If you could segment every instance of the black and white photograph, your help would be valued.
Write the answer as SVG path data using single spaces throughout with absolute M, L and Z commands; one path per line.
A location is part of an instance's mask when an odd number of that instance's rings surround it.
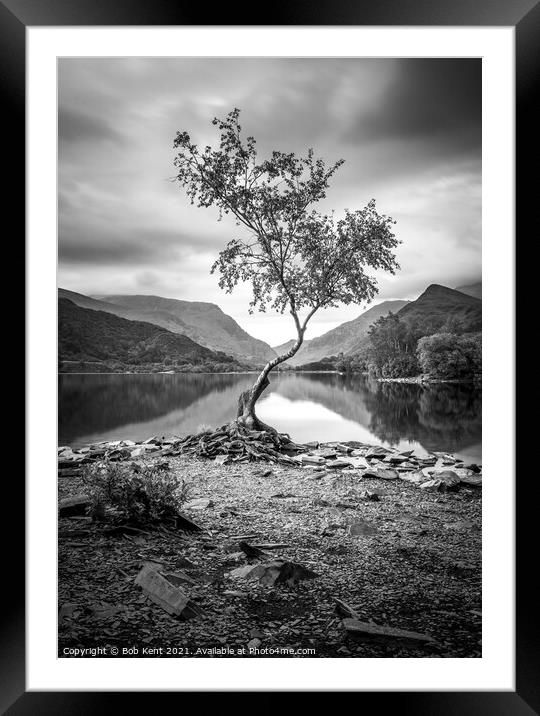
M 58 57 L 57 61 L 58 193 L 58 658 L 364 658 L 480 659 L 482 655 L 482 59 L 457 57 Z

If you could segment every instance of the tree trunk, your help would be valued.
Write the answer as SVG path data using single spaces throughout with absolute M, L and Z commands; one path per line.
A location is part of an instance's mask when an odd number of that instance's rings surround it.
M 270 383 L 268 376 L 273 368 L 295 355 L 303 343 L 303 330 L 301 330 L 298 338 L 289 351 L 286 353 L 273 359 L 267 363 L 251 388 L 241 393 L 238 400 L 238 404 L 236 422 L 251 430 L 266 430 L 272 432 L 276 432 L 275 428 L 267 425 L 258 418 L 255 412 L 255 407 L 256 403 L 264 391 Z

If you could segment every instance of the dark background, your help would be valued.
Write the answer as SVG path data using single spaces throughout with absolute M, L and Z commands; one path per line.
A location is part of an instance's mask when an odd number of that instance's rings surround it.
M 24 266 L 24 168 L 25 27 L 36 25 L 457 25 L 516 26 L 516 195 L 517 218 L 516 235 L 524 248 L 532 247 L 537 231 L 538 180 L 537 175 L 538 79 L 540 67 L 540 5 L 534 0 L 373 0 L 364 2 L 349 0 L 277 0 L 270 5 L 238 2 L 213 6 L 167 0 L 0 0 L 0 90 L 2 98 L 4 204 L 4 242 L 3 263 L 11 276 Z M 23 448 L 20 429 L 9 435 L 11 464 L 4 464 L 2 497 L 4 537 L 2 595 L 5 599 L 0 614 L 0 708 L 12 716 L 27 714 L 67 714 L 124 713 L 132 702 L 143 709 L 167 708 L 162 702 L 165 694 L 55 693 L 24 693 L 24 483 L 21 476 Z M 485 714 L 517 716 L 537 713 L 540 708 L 539 665 L 538 593 L 534 585 L 537 569 L 537 478 L 532 460 L 528 464 L 529 480 L 524 474 L 517 493 L 517 610 L 516 693 L 355 693 L 355 707 L 391 708 L 400 714 Z M 9 336 L 9 345 L 24 345 L 23 321 L 10 310 L 4 336 Z M 7 293 L 11 305 L 22 309 L 25 297 L 18 281 L 14 290 Z M 531 282 L 522 280 L 516 297 L 531 306 Z M 16 402 L 10 401 L 10 415 L 19 412 L 22 427 L 24 403 L 19 393 Z M 176 708 L 185 707 L 186 694 L 172 694 Z M 521 374 L 528 377 L 535 374 L 532 365 L 522 367 Z M 248 695 L 256 708 L 262 703 L 258 694 Z M 234 703 L 218 694 L 220 708 Z M 304 706 L 305 694 L 296 694 L 295 698 Z M 334 708 L 337 694 L 329 694 Z M 201 709 L 200 701 L 193 707 Z

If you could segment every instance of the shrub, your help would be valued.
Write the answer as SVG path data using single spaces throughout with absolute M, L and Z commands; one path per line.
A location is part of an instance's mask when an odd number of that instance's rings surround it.
M 367 364 L 370 374 L 376 377 L 389 378 L 396 378 L 413 377 L 418 375 L 420 371 L 419 365 L 415 355 L 408 353 L 398 353 L 388 357 L 383 361 L 378 361 L 374 359 Z
M 175 515 L 179 507 L 187 498 L 189 485 L 175 476 L 168 469 L 157 465 L 134 463 L 126 464 L 103 461 L 86 467 L 83 473 L 83 481 L 91 503 L 90 513 L 96 520 L 108 516 L 114 520 L 141 523 L 159 523 Z
M 440 333 L 421 338 L 418 343 L 417 355 L 422 370 L 431 377 L 443 379 L 459 379 L 472 378 L 481 372 L 481 334 L 458 335 L 450 333 Z
M 400 353 L 388 359 L 382 366 L 382 376 L 389 378 L 412 377 L 418 375 L 419 371 L 419 366 L 415 355 L 408 353 Z

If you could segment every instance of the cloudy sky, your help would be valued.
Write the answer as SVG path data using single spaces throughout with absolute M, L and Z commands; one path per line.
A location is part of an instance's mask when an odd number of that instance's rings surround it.
M 187 130 L 196 143 L 213 144 L 217 133 L 210 120 L 238 106 L 246 133 L 255 136 L 261 158 L 274 148 L 304 154 L 310 146 L 329 163 L 345 158 L 321 209 L 359 209 L 374 197 L 379 211 L 397 219 L 396 233 L 402 241 L 397 254 L 402 269 L 395 277 L 380 275 L 378 300 L 416 297 L 432 282 L 452 287 L 481 280 L 481 71 L 479 59 L 246 59 L 72 58 L 59 60 L 58 124 L 59 140 L 59 286 L 85 294 L 138 293 L 217 303 L 251 334 L 274 345 L 293 337 L 291 317 L 248 313 L 249 286 L 238 287 L 232 295 L 223 294 L 209 270 L 219 250 L 239 232 L 232 219 L 217 222 L 217 211 L 192 207 L 173 179 L 173 142 L 177 130 Z M 367 306 L 351 306 L 315 315 L 306 338 L 313 337 L 359 315 Z

